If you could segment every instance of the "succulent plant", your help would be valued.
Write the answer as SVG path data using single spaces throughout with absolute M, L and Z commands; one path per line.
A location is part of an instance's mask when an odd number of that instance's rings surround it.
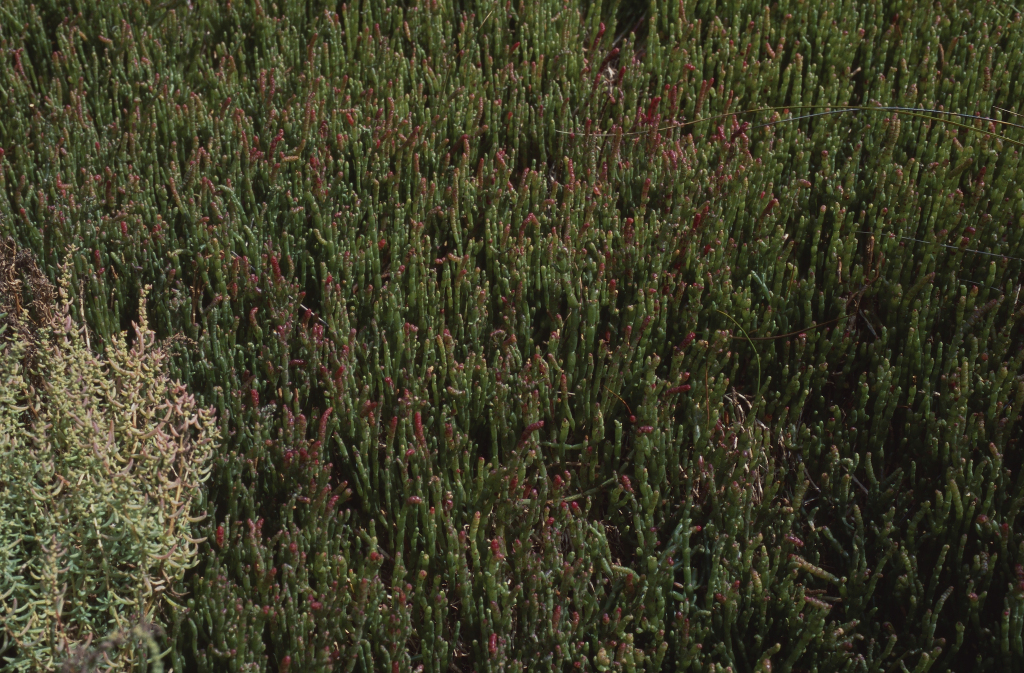
M 1024 61 L 1021 14 L 1008 3 L 692 0 L 647 3 L 422 1 L 405 3 L 233 0 L 229 3 L 97 2 L 67 15 L 61 2 L 14 0 L 1 17 L 0 231 L 34 252 L 52 278 L 70 243 L 76 245 L 68 295 L 99 342 L 109 344 L 136 319 L 141 288 L 152 285 L 148 313 L 157 336 L 183 335 L 195 345 L 169 360 L 170 373 L 216 414 L 223 441 L 214 455 L 199 564 L 188 577 L 190 595 L 169 622 L 169 668 L 201 671 L 984 671 L 1024 664 L 1024 538 L 1019 530 L 1024 341 L 1020 328 L 1024 225 L 1019 107 Z
M 199 562 L 195 525 L 202 520 L 203 489 L 216 435 L 212 409 L 196 409 L 194 398 L 165 374 L 167 353 L 155 345 L 147 324 L 144 296 L 134 344 L 128 349 L 123 339 L 115 341 L 102 360 L 90 351 L 73 318 L 70 304 L 51 305 L 55 294 L 29 256 L 10 243 L 0 248 L 0 293 L 4 322 L 0 329 L 0 556 L 0 649 L 5 671 L 54 671 L 71 660 L 83 666 L 100 661 L 102 670 L 144 670 L 159 631 L 177 605 L 185 572 Z M 66 301 L 70 269 L 59 293 Z

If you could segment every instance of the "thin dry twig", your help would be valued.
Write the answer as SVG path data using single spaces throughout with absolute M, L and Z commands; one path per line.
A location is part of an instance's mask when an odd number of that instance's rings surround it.
M 1023 148 L 1024 143 L 984 129 L 978 129 L 971 125 L 946 119 L 940 119 L 929 115 L 944 115 L 991 123 L 1014 128 L 1024 129 L 1024 125 L 982 116 L 927 108 L 910 108 L 898 106 L 858 106 L 852 105 L 840 106 L 836 109 L 829 105 L 792 105 L 790 106 L 776 106 L 729 112 L 689 121 L 684 121 L 637 131 L 621 132 L 622 137 L 648 134 L 653 131 L 660 132 L 694 125 L 703 122 L 714 121 L 740 115 L 803 109 L 826 109 L 820 112 L 766 122 L 752 128 L 764 128 L 782 123 L 848 112 L 901 112 L 911 116 L 945 123 L 967 130 L 976 131 Z M 587 137 L 616 137 L 619 133 L 589 133 Z M 583 134 L 583 131 L 556 130 L 556 132 L 565 135 Z

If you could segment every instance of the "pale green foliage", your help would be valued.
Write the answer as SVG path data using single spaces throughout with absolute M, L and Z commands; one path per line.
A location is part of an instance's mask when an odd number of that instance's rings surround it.
M 102 359 L 93 354 L 71 317 L 64 278 L 61 290 L 64 305 L 61 317 L 30 330 L 28 311 L 22 311 L 0 343 L 0 618 L 3 629 L 0 651 L 12 671 L 55 671 L 75 650 L 106 638 L 98 668 L 105 670 L 138 670 L 150 654 L 136 625 L 164 622 L 175 605 L 172 598 L 185 570 L 195 564 L 198 541 L 192 538 L 205 498 L 202 489 L 217 433 L 212 410 L 197 409 L 195 399 L 165 373 L 166 349 L 154 345 L 154 334 L 148 330 L 143 296 L 140 325 L 133 325 L 137 336 L 131 348 L 124 333 Z M 5 295 L 2 310 L 18 306 Z

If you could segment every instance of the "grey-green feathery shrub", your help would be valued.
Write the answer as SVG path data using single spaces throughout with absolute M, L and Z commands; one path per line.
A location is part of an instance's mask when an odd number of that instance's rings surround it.
M 170 379 L 165 370 L 166 348 L 154 345 L 154 334 L 148 329 L 144 301 L 134 343 L 129 347 L 126 335 L 107 348 L 106 359 L 94 354 L 72 318 L 65 285 L 60 291 L 65 305 L 52 313 L 38 298 L 22 309 L 23 287 L 46 294 L 45 279 L 9 244 L 0 254 L 0 287 L 5 334 L 0 335 L 0 636 L 1 669 L 13 671 L 53 671 L 73 653 L 79 663 L 91 658 L 76 650 L 94 641 L 108 640 L 94 651 L 93 668 L 115 671 L 136 670 L 151 655 L 139 626 L 161 623 L 174 600 L 185 570 L 196 563 L 195 524 L 202 519 L 203 485 L 217 434 L 212 410 L 200 409 L 181 384 Z

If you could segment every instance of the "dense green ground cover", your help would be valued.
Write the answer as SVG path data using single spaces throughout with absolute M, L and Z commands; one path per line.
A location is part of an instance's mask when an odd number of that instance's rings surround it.
M 1009 120 L 1024 95 L 1024 20 L 1010 2 L 676 1 L 630 6 L 580 1 L 352 3 L 292 0 L 11 1 L 0 4 L 0 231 L 33 251 L 52 278 L 73 243 L 73 300 L 98 341 L 108 342 L 137 319 L 140 287 L 150 283 L 149 322 L 160 336 L 186 335 L 171 368 L 204 405 L 216 406 L 223 442 L 214 459 L 200 564 L 183 584 L 185 608 L 168 621 L 168 666 L 191 671 L 983 671 L 1024 667 L 1024 463 L 1022 459 L 1024 202 L 1021 128 L 977 118 Z M 963 115 L 869 110 L 809 116 L 853 104 L 951 111 Z

